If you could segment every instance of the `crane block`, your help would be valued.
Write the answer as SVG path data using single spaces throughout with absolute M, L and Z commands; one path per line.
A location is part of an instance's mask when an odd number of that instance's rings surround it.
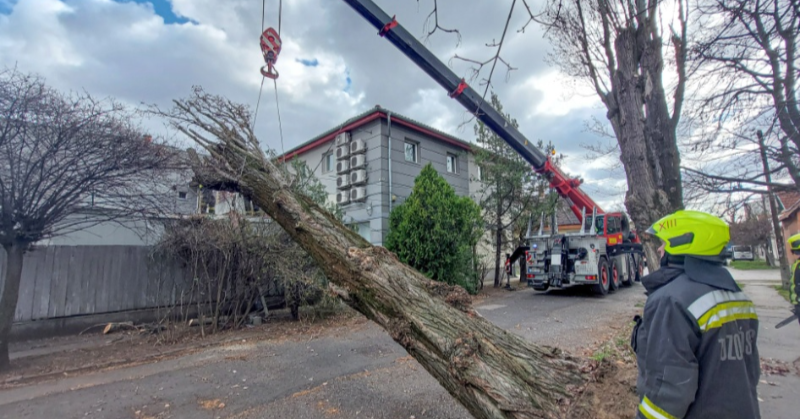
M 260 43 L 261 49 L 266 65 L 261 68 L 261 74 L 265 77 L 273 79 L 277 79 L 279 75 L 277 71 L 274 67 L 280 54 L 282 42 L 280 36 L 274 28 L 269 27 L 260 35 Z

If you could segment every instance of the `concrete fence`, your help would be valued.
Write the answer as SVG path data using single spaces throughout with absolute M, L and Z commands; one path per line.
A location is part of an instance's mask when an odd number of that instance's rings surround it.
M 14 321 L 19 322 L 163 307 L 172 305 L 181 299 L 180 291 L 188 289 L 191 282 L 187 271 L 176 264 L 159 263 L 157 269 L 149 257 L 150 248 L 146 246 L 103 246 L 53 246 L 41 247 L 26 253 L 23 268 L 22 278 Z M 4 282 L 6 266 L 6 253 L 0 249 L 0 290 Z

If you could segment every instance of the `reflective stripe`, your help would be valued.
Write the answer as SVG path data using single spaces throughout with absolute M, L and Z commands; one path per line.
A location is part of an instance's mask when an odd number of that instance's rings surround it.
M 798 265 L 800 263 L 800 259 L 793 264 L 792 269 L 790 281 L 790 301 L 793 305 L 797 305 L 798 303 L 796 284 L 795 280 L 797 280 L 796 276 Z
M 698 324 L 702 332 L 719 327 L 726 323 L 738 320 L 751 319 L 758 319 L 754 304 L 748 301 L 734 301 L 736 302 L 722 303 L 710 310 L 698 320 Z
M 639 411 L 648 419 L 677 419 L 675 416 L 671 415 L 662 409 L 658 407 L 649 400 L 647 396 L 645 396 L 639 406 Z
M 688 307 L 688 311 L 699 321 L 707 312 L 719 304 L 734 301 L 751 301 L 744 292 L 733 292 L 725 290 L 716 290 L 705 294 L 697 299 Z

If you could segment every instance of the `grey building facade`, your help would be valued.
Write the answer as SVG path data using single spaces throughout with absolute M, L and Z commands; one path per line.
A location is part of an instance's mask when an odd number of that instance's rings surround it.
M 471 145 L 467 142 L 387 109 L 377 106 L 357 116 L 285 153 L 287 160 L 296 157 L 304 161 L 327 188 L 330 201 L 338 204 L 344 212 L 344 221 L 374 245 L 382 245 L 388 232 L 389 214 L 395 206 L 402 203 L 411 193 L 415 179 L 426 164 L 430 163 L 448 182 L 459 196 L 473 196 L 479 189 L 478 172 L 471 154 Z
M 141 190 L 130 195 L 140 194 L 144 201 L 154 205 L 149 216 L 113 216 L 113 208 L 119 203 L 111 199 L 99 199 L 91 195 L 83 197 L 83 203 L 79 211 L 69 216 L 65 222 L 72 226 L 68 231 L 35 243 L 41 246 L 146 246 L 154 244 L 161 236 L 163 219 L 176 218 L 202 213 L 213 212 L 213 191 L 202 191 L 206 199 L 200 199 L 198 186 L 192 184 L 193 173 L 188 163 L 186 151 L 179 151 L 176 155 L 176 162 L 172 168 L 154 173 L 151 177 L 145 176 L 148 180 L 137 187 Z

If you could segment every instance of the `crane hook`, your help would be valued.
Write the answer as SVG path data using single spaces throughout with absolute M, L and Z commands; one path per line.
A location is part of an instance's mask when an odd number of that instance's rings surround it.
M 274 67 L 277 61 L 281 48 L 282 41 L 279 35 L 274 28 L 271 27 L 264 30 L 260 37 L 260 43 L 261 49 L 266 65 L 261 67 L 261 73 L 264 77 L 272 79 L 278 79 L 279 74 Z

